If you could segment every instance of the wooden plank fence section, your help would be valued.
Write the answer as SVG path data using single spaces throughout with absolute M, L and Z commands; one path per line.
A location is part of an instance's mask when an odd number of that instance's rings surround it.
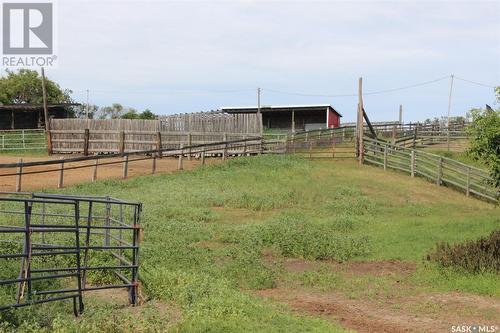
M 228 140 L 236 140 L 244 138 L 260 137 L 260 129 L 257 115 L 253 114 L 239 115 L 229 115 L 221 113 L 199 113 L 186 115 L 166 116 L 159 120 L 99 119 L 51 119 L 51 137 L 53 153 L 81 153 L 85 155 L 99 153 L 119 153 L 158 149 L 178 149 L 183 143 L 185 146 L 223 141 L 225 136 Z
M 414 176 L 418 175 L 436 183 L 438 185 L 449 186 L 464 192 L 468 196 L 472 194 L 476 196 L 492 202 L 499 203 L 500 189 L 493 186 L 492 179 L 487 171 L 465 164 L 458 161 L 422 151 L 390 144 L 386 142 L 365 137 L 364 149 L 365 153 L 365 161 L 371 164 L 381 166 L 385 169 L 390 168 L 395 169 Z

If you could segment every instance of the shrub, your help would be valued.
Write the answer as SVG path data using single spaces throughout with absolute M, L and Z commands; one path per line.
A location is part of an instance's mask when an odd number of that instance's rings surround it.
M 491 272 L 500 273 L 500 229 L 493 231 L 488 237 L 482 237 L 477 240 L 464 242 L 464 243 L 452 245 L 444 242 L 438 243 L 435 250 L 427 256 L 427 259 L 438 263 L 444 267 L 457 267 L 471 273 Z

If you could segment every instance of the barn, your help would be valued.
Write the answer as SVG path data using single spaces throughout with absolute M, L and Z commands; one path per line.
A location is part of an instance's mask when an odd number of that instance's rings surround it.
M 288 130 L 294 132 L 302 130 L 308 130 L 324 128 L 332 128 L 339 127 L 341 114 L 336 111 L 330 104 L 318 104 L 316 105 L 292 105 L 270 106 L 262 106 L 260 109 L 262 116 L 263 127 L 269 129 L 275 129 Z M 221 111 L 232 114 L 245 113 L 257 113 L 257 107 L 222 107 Z
M 0 130 L 21 129 L 30 129 L 43 128 L 44 124 L 44 110 L 43 105 L 37 104 L 27 104 L 22 103 L 18 104 L 0 105 Z M 66 103 L 61 104 L 52 104 L 47 106 L 48 112 L 50 118 L 68 118 L 70 114 L 69 115 L 70 106 L 75 106 L 80 104 Z

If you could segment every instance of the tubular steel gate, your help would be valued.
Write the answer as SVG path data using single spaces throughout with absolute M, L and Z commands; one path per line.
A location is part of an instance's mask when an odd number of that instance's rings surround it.
M 138 302 L 138 283 L 140 228 L 141 203 L 124 201 L 108 197 L 95 197 L 24 193 L 0 193 L 0 264 L 0 310 L 4 310 L 36 304 L 68 299 L 73 299 L 73 309 L 76 316 L 84 311 L 83 295 L 86 291 L 117 288 L 128 288 L 129 303 L 135 306 Z

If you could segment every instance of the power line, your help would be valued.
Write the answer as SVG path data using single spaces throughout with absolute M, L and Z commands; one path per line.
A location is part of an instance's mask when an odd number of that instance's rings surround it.
M 409 89 L 430 84 L 450 78 L 449 76 L 445 76 L 436 79 L 419 83 L 401 87 L 383 90 L 376 91 L 366 92 L 362 95 L 372 95 L 379 94 L 388 93 L 396 91 Z M 291 95 L 305 96 L 322 97 L 354 97 L 359 95 L 357 94 L 336 94 L 332 95 L 328 94 L 313 94 L 298 92 L 290 92 L 278 90 L 270 89 L 266 88 L 265 90 L 273 92 Z
M 495 88 L 495 86 L 482 83 L 466 79 L 461 78 L 456 76 L 454 76 L 455 78 L 456 79 L 477 85 L 490 88 Z

